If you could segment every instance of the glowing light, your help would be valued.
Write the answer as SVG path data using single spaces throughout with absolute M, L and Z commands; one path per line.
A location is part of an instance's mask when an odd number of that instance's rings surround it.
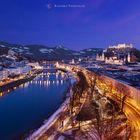
M 61 80 L 61 85 L 63 82 L 63 80 Z
M 2 93 L 1 91 L 0 96 L 3 96 L 3 92 Z
M 57 80 L 56 83 L 59 84 L 59 80 Z

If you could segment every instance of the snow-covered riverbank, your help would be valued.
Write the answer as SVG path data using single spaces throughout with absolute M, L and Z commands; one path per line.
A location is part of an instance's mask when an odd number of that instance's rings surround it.
M 66 100 L 64 102 L 52 116 L 51 115 L 49 119 L 45 121 L 45 125 L 44 123 L 40 128 L 35 131 L 27 138 L 25 139 L 28 140 L 36 140 L 40 138 L 44 133 L 50 129 L 51 129 L 52 126 L 58 121 L 61 116 L 62 112 L 63 112 L 67 110 L 69 106 L 68 106 L 70 103 L 70 98 L 73 93 L 72 92 L 72 86 L 76 81 L 76 80 L 70 72 L 69 75 L 69 76 L 71 80 L 71 88 L 69 92 L 67 94 Z

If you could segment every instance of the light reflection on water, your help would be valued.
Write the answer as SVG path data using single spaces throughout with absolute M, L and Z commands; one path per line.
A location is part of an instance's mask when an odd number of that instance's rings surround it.
M 50 116 L 59 106 L 62 102 L 65 95 L 64 92 L 68 89 L 69 85 L 69 81 L 65 74 L 56 74 L 58 75 L 52 74 L 42 73 L 32 80 L 23 84 L 18 87 L 15 87 L 14 90 L 4 96 L 0 98 L 0 140 L 8 140 L 16 138 L 20 139 L 19 136 L 24 134 L 30 131 L 31 130 L 38 128 L 46 118 Z

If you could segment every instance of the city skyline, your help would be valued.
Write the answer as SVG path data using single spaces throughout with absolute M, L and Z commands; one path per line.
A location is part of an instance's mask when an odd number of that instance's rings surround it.
M 78 140 L 139 140 L 140 136 L 140 38 L 140 31 L 139 27 L 140 23 L 140 0 L 132 0 L 4 0 L 0 2 L 0 82 L 0 140 L 11 140 L 15 139 L 20 140 L 63 140 L 67 139 Z
M 26 1 L 21 0 L 19 3 L 17 0 L 12 1 L 6 0 L 0 3 L 1 12 L 0 13 L 1 20 L 0 25 L 1 34 L 0 35 L 0 40 L 5 41 L 12 43 L 25 44 L 40 44 L 45 45 L 51 47 L 61 44 L 68 48 L 76 50 L 81 50 L 87 48 L 105 48 L 111 45 L 115 45 L 121 43 L 133 44 L 136 48 L 140 49 L 140 42 L 139 37 L 140 33 L 138 28 L 140 21 L 140 9 L 139 11 L 140 2 L 137 0 L 134 3 L 132 0 L 116 1 L 117 0 L 105 2 L 105 0 L 79 0 L 75 2 L 74 0 L 60 0 L 62 1 L 54 0 L 50 0 L 48 1 L 44 0 L 40 0 L 32 1 L 34 0 Z

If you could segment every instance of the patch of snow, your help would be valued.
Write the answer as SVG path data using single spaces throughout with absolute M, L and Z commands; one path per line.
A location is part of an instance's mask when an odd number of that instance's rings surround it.
M 48 53 L 48 49 L 40 49 L 39 51 L 42 53 Z
M 24 50 L 22 49 L 13 47 L 11 50 L 18 52 L 24 52 Z
M 80 51 L 80 53 L 86 53 L 84 51 Z
M 62 48 L 64 47 L 60 45 L 55 48 Z
M 53 49 L 40 49 L 39 51 L 42 53 L 49 53 L 53 52 Z
M 25 51 L 21 49 L 17 49 L 18 52 L 23 52 Z
M 80 53 L 73 53 L 73 55 L 80 55 Z
M 87 51 L 92 51 L 92 49 L 87 49 Z
M 33 53 L 28 52 L 24 53 L 28 55 L 33 55 Z
M 63 47 L 64 50 L 68 50 L 68 48 Z
M 69 104 L 70 100 L 70 98 L 67 98 L 65 101 L 55 113 L 51 116 L 50 117 L 46 122 L 44 125 L 43 125 L 29 136 L 26 140 L 30 140 L 35 139 L 38 137 L 40 137 L 43 133 L 44 135 L 44 132 L 50 128 L 56 121 L 60 116 L 59 116 L 61 112 L 66 110 L 67 108 L 67 104 Z
M 30 49 L 27 47 L 26 47 L 22 47 L 26 50 Z
M 53 49 L 49 49 L 50 53 L 51 52 L 55 51 Z
M 13 50 L 18 50 L 18 48 L 14 47 L 10 48 Z
M 68 48 L 66 48 L 61 45 L 60 45 L 55 48 L 60 49 L 68 50 Z
M 3 45 L 0 45 L 0 46 L 4 48 L 5 47 L 7 46 Z
M 41 53 L 48 53 L 50 52 L 45 52 L 41 51 Z

